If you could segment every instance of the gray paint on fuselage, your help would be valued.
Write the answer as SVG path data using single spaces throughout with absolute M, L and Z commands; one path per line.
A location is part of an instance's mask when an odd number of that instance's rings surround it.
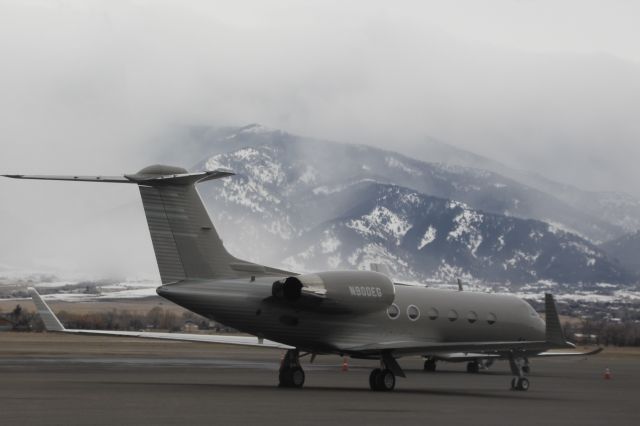
M 184 307 L 208 318 L 239 330 L 306 350 L 321 353 L 349 353 L 349 348 L 372 343 L 411 341 L 420 342 L 422 347 L 434 342 L 516 341 L 520 340 L 539 341 L 544 340 L 545 332 L 544 322 L 526 302 L 512 295 L 452 291 L 414 286 L 396 285 L 394 302 L 401 312 L 396 319 L 391 319 L 385 310 L 364 314 L 330 314 L 320 311 L 299 310 L 272 297 L 272 284 L 280 277 L 257 277 L 254 282 L 247 279 L 192 281 L 162 286 L 158 290 L 158 294 Z M 408 319 L 407 310 L 409 305 L 416 305 L 420 311 L 420 317 L 414 321 Z M 428 311 L 431 307 L 437 309 L 440 315 L 434 320 L 429 318 Z M 458 319 L 453 322 L 447 318 L 451 308 L 458 312 Z M 477 321 L 470 323 L 466 318 L 471 310 L 477 314 Z M 490 325 L 486 317 L 490 314 L 495 314 L 496 322 Z M 404 354 L 411 353 L 405 349 Z

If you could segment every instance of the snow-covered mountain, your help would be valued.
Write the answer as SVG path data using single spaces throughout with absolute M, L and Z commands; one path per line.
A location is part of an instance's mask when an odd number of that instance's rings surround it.
M 588 228 L 583 234 L 594 241 L 607 241 L 621 236 L 620 232 L 632 233 L 640 229 L 640 199 L 626 193 L 610 191 L 589 191 L 570 185 L 554 181 L 536 172 L 516 169 L 494 160 L 450 145 L 434 139 L 428 139 L 420 144 L 413 144 L 411 149 L 414 156 L 419 159 L 487 170 L 509 178 L 554 197 L 576 210 L 583 212 L 588 216 L 613 225 L 617 228 L 609 229 L 612 233 L 608 235 L 592 234 Z
M 577 211 L 554 197 L 495 173 L 475 168 L 418 161 L 396 153 L 365 146 L 319 141 L 253 125 L 242 128 L 199 129 L 196 135 L 181 143 L 179 149 L 189 151 L 185 158 L 203 158 L 193 169 L 226 167 L 235 171 L 238 176 L 200 188 L 228 246 L 237 255 L 300 270 L 335 268 L 367 268 L 370 262 L 387 263 L 398 277 L 411 280 L 467 278 L 498 282 L 525 283 L 540 280 L 563 282 L 627 282 L 632 279 L 623 269 L 608 260 L 604 252 L 584 238 L 567 231 L 573 229 L 603 238 L 621 232 L 618 228 Z
M 367 268 L 370 263 L 385 263 L 400 275 L 421 280 L 435 279 L 449 281 L 461 276 L 468 280 L 479 279 L 484 281 L 522 283 L 549 280 L 565 282 L 625 281 L 626 275 L 608 260 L 602 251 L 585 240 L 540 221 L 519 219 L 475 210 L 462 203 L 424 195 L 412 190 L 394 185 L 363 181 L 347 190 L 354 205 L 338 218 L 322 224 L 297 240 L 285 262 L 290 262 L 291 267 L 302 266 L 315 269 L 338 268 Z
M 602 244 L 601 247 L 609 256 L 614 262 L 618 262 L 626 269 L 640 276 L 640 230 L 634 233 L 625 235 L 615 240 Z

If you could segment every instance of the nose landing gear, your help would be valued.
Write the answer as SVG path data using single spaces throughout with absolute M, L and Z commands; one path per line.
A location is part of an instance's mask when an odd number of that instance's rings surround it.
M 436 370 L 436 360 L 430 357 L 426 359 L 424 363 L 424 371 L 431 372 L 437 371 Z
M 514 375 L 511 381 L 511 390 L 523 391 L 527 391 L 529 388 L 529 380 L 524 376 L 524 372 L 523 363 L 526 361 L 521 358 L 516 358 L 513 354 L 509 354 L 509 362 L 511 370 Z

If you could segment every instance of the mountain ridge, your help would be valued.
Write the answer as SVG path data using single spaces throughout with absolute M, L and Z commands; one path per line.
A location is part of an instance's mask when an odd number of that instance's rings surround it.
M 539 280 L 575 283 L 613 282 L 626 283 L 634 280 L 624 270 L 610 261 L 604 252 L 587 240 L 564 230 L 563 226 L 494 212 L 518 208 L 511 193 L 538 195 L 495 173 L 469 168 L 417 161 L 388 150 L 298 137 L 284 132 L 246 126 L 239 129 L 216 133 L 216 140 L 200 141 L 203 157 L 192 169 L 224 167 L 233 169 L 238 175 L 219 184 L 200 187 L 200 191 L 221 229 L 234 229 L 232 234 L 222 236 L 233 252 L 265 263 L 279 263 L 292 269 L 367 268 L 370 262 L 396 265 L 394 273 L 405 279 L 416 281 L 462 277 L 475 280 L 521 284 Z M 531 204 L 530 200 L 520 200 L 520 206 Z M 470 203 L 487 205 L 487 210 Z M 387 191 L 386 198 L 380 198 L 381 191 Z

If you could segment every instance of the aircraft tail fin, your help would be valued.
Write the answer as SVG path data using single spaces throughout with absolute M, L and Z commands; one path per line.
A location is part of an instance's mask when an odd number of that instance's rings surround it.
M 138 184 L 163 285 L 187 279 L 210 279 L 247 277 L 251 275 L 279 274 L 288 272 L 262 266 L 235 258 L 226 250 L 195 187 L 196 183 L 234 175 L 231 171 L 223 169 L 193 173 L 178 167 L 155 165 L 143 169 L 135 174 L 114 177 L 94 176 L 50 176 L 28 175 L 4 175 L 12 178 L 93 182 L 126 183 Z

